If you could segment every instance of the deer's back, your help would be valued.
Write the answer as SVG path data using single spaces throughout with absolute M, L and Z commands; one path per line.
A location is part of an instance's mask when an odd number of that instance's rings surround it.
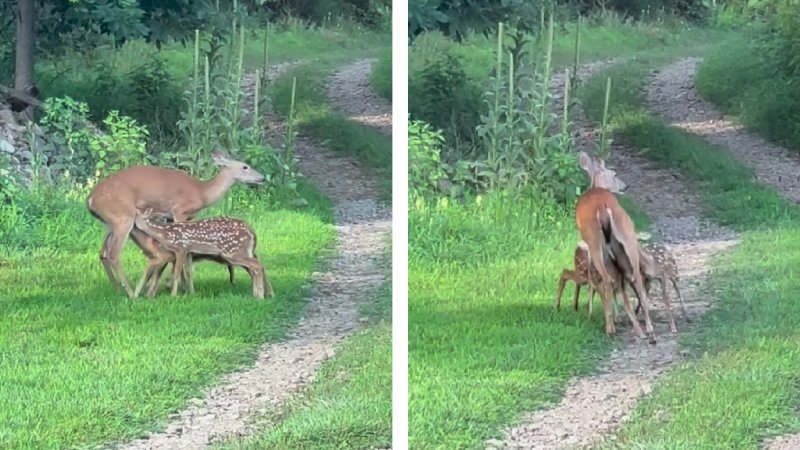
M 122 170 L 100 181 L 89 196 L 89 205 L 91 209 L 96 210 L 105 208 L 119 208 L 124 207 L 128 209 L 132 207 L 142 209 L 151 208 L 158 213 L 171 213 L 176 203 L 191 197 L 199 197 L 200 187 L 198 181 L 183 171 L 153 166 L 133 166 Z

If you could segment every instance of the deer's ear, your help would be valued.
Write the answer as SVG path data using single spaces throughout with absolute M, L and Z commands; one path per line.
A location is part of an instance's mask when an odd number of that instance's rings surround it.
M 580 165 L 585 171 L 590 172 L 594 164 L 593 158 L 587 153 L 581 150 L 579 157 L 579 161 Z
M 214 162 L 218 165 L 222 166 L 226 165 L 230 163 L 230 161 L 226 155 L 220 150 L 219 149 L 214 151 L 211 155 Z

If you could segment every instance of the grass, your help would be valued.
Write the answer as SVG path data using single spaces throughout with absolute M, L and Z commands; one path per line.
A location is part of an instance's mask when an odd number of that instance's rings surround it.
M 3 394 L 0 398 L 0 448 L 86 448 L 129 439 L 163 426 L 170 415 L 226 372 L 252 360 L 260 343 L 281 338 L 298 319 L 305 304 L 305 287 L 333 240 L 330 204 L 309 186 L 302 187 L 312 206 L 305 210 L 269 210 L 253 196 L 250 203 L 237 203 L 232 214 L 248 221 L 259 235 L 259 251 L 277 295 L 266 302 L 251 299 L 249 277 L 239 270 L 235 287 L 228 286 L 224 267 L 203 263 L 196 265 L 196 296 L 172 298 L 164 294 L 154 300 L 128 301 L 122 294 L 114 292 L 96 257 L 103 236 L 100 224 L 87 213 L 83 202 L 61 196 L 61 203 L 35 220 L 29 210 L 19 230 L 5 230 L 0 251 L 0 382 Z M 139 251 L 129 244 L 122 258 L 129 278 L 144 265 Z M 46 238 L 39 242 L 29 242 L 19 236 L 29 230 Z M 207 213 L 220 213 L 221 204 Z M 2 211 L 4 218 L 11 216 L 9 210 Z
M 370 78 L 371 85 L 378 95 L 391 102 L 392 98 L 392 56 L 391 51 L 386 51 L 378 60 L 373 68 L 373 71 Z
M 752 171 L 730 155 L 723 149 L 713 146 L 702 139 L 669 126 L 646 111 L 641 92 L 649 72 L 656 64 L 665 62 L 663 57 L 631 61 L 611 68 L 591 78 L 580 91 L 589 117 L 598 120 L 602 112 L 606 77 L 612 77 L 612 91 L 609 114 L 614 135 L 628 144 L 636 152 L 667 167 L 675 168 L 693 182 L 706 215 L 718 223 L 739 230 L 770 228 L 788 221 L 800 220 L 800 209 L 784 199 L 774 191 L 758 183 Z
M 432 206 L 410 209 L 409 217 L 409 448 L 478 448 L 485 439 L 498 436 L 500 427 L 511 424 L 525 411 L 543 407 L 559 399 L 565 388 L 565 381 L 575 375 L 588 373 L 613 348 L 613 342 L 605 337 L 602 319 L 597 314 L 591 322 L 584 315 L 568 311 L 554 312 L 553 303 L 558 277 L 562 268 L 571 267 L 573 250 L 579 239 L 571 208 L 558 207 L 546 201 L 528 198 L 512 198 L 496 193 L 464 204 Z
M 692 448 L 701 449 L 724 448 L 760 448 L 759 443 L 766 437 L 800 430 L 800 421 L 796 414 L 800 398 L 800 385 L 796 369 L 800 366 L 800 334 L 795 323 L 800 307 L 796 301 L 798 278 L 794 269 L 800 262 L 800 231 L 795 224 L 768 231 L 747 233 L 742 242 L 733 252 L 717 260 L 708 291 L 714 293 L 717 307 L 702 318 L 694 333 L 682 336 L 681 343 L 694 357 L 665 374 L 653 392 L 638 405 L 616 439 L 618 448 Z
M 276 80 L 271 88 L 271 96 L 275 109 L 284 116 L 288 114 L 291 99 L 292 79 L 297 78 L 295 113 L 296 122 L 300 131 L 334 151 L 355 157 L 365 165 L 378 169 L 384 176 L 380 177 L 383 196 L 388 199 L 391 192 L 391 165 L 392 155 L 391 138 L 369 127 L 350 120 L 331 106 L 327 98 L 326 87 L 326 76 L 337 66 L 346 63 L 347 59 L 339 59 L 326 64 L 322 63 L 303 65 L 287 73 Z
M 800 397 L 797 371 L 800 361 L 797 343 L 800 339 L 795 320 L 800 308 L 794 300 L 798 280 L 793 271 L 800 244 L 799 214 L 796 206 L 755 181 L 751 171 L 721 149 L 712 146 L 649 115 L 642 105 L 641 88 L 654 61 L 632 61 L 595 77 L 584 87 L 582 94 L 590 116 L 598 117 L 606 78 L 609 74 L 615 87 L 612 97 L 611 120 L 615 136 L 640 149 L 643 156 L 678 170 L 694 183 L 709 218 L 743 232 L 742 243 L 734 250 L 715 259 L 707 295 L 714 295 L 716 307 L 702 317 L 692 332 L 681 335 L 681 345 L 690 355 L 687 361 L 674 368 L 662 377 L 653 392 L 637 405 L 630 419 L 605 448 L 757 448 L 765 438 L 800 429 L 796 412 Z
M 313 384 L 304 395 L 294 400 L 281 416 L 272 419 L 278 424 L 248 438 L 230 441 L 216 447 L 220 450 L 271 449 L 362 449 L 389 448 L 391 444 L 391 319 L 391 284 L 385 284 L 375 300 L 363 303 L 361 312 L 372 321 L 371 326 L 346 340 L 337 350 L 337 354 L 320 369 Z
M 789 75 L 784 67 L 789 56 L 782 52 L 776 57 L 776 52 L 765 50 L 764 37 L 759 33 L 744 33 L 722 44 L 704 60 L 697 73 L 696 84 L 701 95 L 715 103 L 726 113 L 737 115 L 742 124 L 747 128 L 778 144 L 784 145 L 793 150 L 800 152 L 800 89 L 797 85 L 795 76 Z

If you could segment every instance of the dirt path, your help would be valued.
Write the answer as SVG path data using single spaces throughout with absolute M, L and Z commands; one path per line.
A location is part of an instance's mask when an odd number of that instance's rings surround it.
M 350 119 L 374 128 L 383 133 L 390 136 L 392 126 L 391 105 L 375 93 L 370 84 L 370 75 L 373 65 L 378 60 L 370 58 L 358 60 L 341 68 L 332 75 L 328 82 L 328 96 L 335 107 L 348 115 Z M 358 102 L 352 101 L 358 96 Z
M 503 439 L 487 441 L 487 448 L 532 448 L 541 449 L 590 447 L 610 437 L 627 418 L 639 398 L 649 393 L 659 376 L 672 364 L 682 358 L 675 336 L 670 333 L 659 287 L 654 287 L 651 295 L 654 299 L 652 317 L 658 340 L 657 346 L 652 346 L 632 335 L 626 318 L 617 329 L 617 338 L 622 344 L 600 366 L 597 375 L 575 378 L 570 381 L 561 402 L 551 408 L 526 414 L 518 425 L 505 431 Z M 696 195 L 679 173 L 658 168 L 647 160 L 633 156 L 629 150 L 617 144 L 613 146 L 608 163 L 628 185 L 628 193 L 653 221 L 653 228 L 672 249 L 679 266 L 681 291 L 691 319 L 707 312 L 712 300 L 704 290 L 712 256 L 728 249 L 737 242 L 735 234 L 701 219 Z M 578 112 L 580 118 L 574 127 L 577 147 L 591 150 L 598 139 L 596 125 L 589 122 Z M 578 75 L 584 80 L 609 63 L 597 63 L 584 66 Z M 559 74 L 553 81 L 557 100 L 563 83 L 563 74 Z M 685 331 L 689 326 L 680 315 L 676 306 L 675 310 L 679 331 Z
M 250 431 L 250 421 L 261 414 L 278 410 L 286 401 L 309 385 L 321 364 L 334 354 L 336 345 L 359 326 L 357 307 L 360 302 L 369 298 L 387 279 L 386 269 L 380 263 L 389 242 L 391 227 L 390 209 L 378 201 L 378 190 L 374 177 L 354 160 L 336 155 L 300 136 L 296 149 L 302 172 L 333 200 L 337 234 L 336 253 L 323 271 L 314 273 L 312 290 L 308 307 L 299 323 L 285 342 L 269 343 L 263 346 L 253 366 L 227 375 L 214 387 L 206 391 L 203 398 L 189 400 L 187 409 L 174 416 L 165 431 L 127 444 L 123 449 L 202 449 L 227 437 L 246 434 Z M 347 90 L 352 85 L 346 85 L 339 90 L 340 104 L 353 103 L 352 108 L 369 111 L 369 106 L 359 106 L 365 97 L 360 90 Z M 270 124 L 269 138 L 276 143 L 281 142 L 283 125 L 280 118 L 273 114 L 267 114 L 266 123 Z M 290 68 L 291 64 L 275 66 L 267 76 L 272 80 Z M 246 95 L 252 96 L 254 77 L 249 75 L 242 83 Z M 358 77 L 369 73 L 359 72 Z
M 786 198 L 795 202 L 800 202 L 800 156 L 776 145 L 770 143 L 758 136 L 747 132 L 739 123 L 726 117 L 710 103 L 700 97 L 694 85 L 695 74 L 701 58 L 685 58 L 663 68 L 654 74 L 648 93 L 648 101 L 652 106 L 651 110 L 685 131 L 704 137 L 709 143 L 726 149 L 743 163 L 752 168 L 760 182 L 771 187 Z

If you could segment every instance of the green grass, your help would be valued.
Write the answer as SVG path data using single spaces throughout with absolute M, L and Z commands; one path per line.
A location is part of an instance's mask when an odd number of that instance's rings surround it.
M 666 63 L 663 55 L 654 58 L 640 59 L 613 67 L 591 78 L 581 89 L 580 95 L 586 107 L 587 114 L 597 121 L 602 113 L 606 77 L 612 77 L 612 92 L 609 112 L 610 122 L 615 137 L 629 144 L 633 151 L 666 167 L 675 168 L 693 182 L 706 215 L 720 224 L 743 230 L 774 227 L 787 221 L 800 220 L 800 209 L 772 190 L 758 183 L 752 170 L 735 159 L 724 150 L 706 142 L 701 138 L 671 127 L 648 113 L 643 105 L 642 90 L 648 73 L 655 65 Z
M 717 259 L 708 292 L 713 292 L 717 307 L 700 320 L 694 333 L 682 335 L 681 344 L 694 356 L 662 377 L 654 391 L 639 404 L 617 437 L 617 448 L 674 449 L 759 448 L 759 443 L 766 437 L 800 430 L 800 420 L 796 414 L 800 399 L 800 379 L 797 374 L 800 363 L 800 331 L 797 326 L 800 304 L 796 301 L 798 280 L 795 268 L 800 261 L 800 230 L 794 224 L 769 231 L 747 233 L 741 244 L 731 253 Z
M 274 299 L 255 302 L 251 296 L 250 281 L 243 271 L 237 271 L 237 285 L 229 287 L 225 268 L 203 262 L 196 266 L 195 282 L 198 294 L 173 299 L 165 293 L 153 300 L 128 301 L 123 294 L 114 292 L 97 258 L 103 234 L 100 224 L 87 213 L 83 200 L 63 196 L 37 219 L 32 209 L 16 219 L 23 228 L 3 231 L 4 246 L 0 246 L 0 397 L 0 447 L 34 449 L 57 448 L 86 448 L 129 439 L 165 425 L 169 414 L 183 408 L 187 399 L 195 396 L 224 373 L 252 360 L 260 344 L 283 337 L 304 309 L 307 284 L 333 240 L 330 204 L 308 185 L 302 188 L 312 206 L 304 210 L 270 210 L 256 198 L 239 193 L 237 198 L 250 198 L 249 203 L 237 203 L 231 213 L 248 221 L 259 235 L 259 252 L 277 294 Z M 137 278 L 145 264 L 138 249 L 129 243 L 122 259 L 128 278 Z M 43 238 L 41 242 L 28 242 L 20 235 L 30 231 Z M 13 213 L 6 209 L 0 212 L 4 224 Z M 207 212 L 218 215 L 222 205 Z
M 560 270 L 572 265 L 572 255 L 579 238 L 571 208 L 557 207 L 541 199 L 511 198 L 502 194 L 493 194 L 464 204 L 410 209 L 409 217 L 409 448 L 478 448 L 485 439 L 498 436 L 499 428 L 512 423 L 525 411 L 543 407 L 561 398 L 567 378 L 591 371 L 613 346 L 613 341 L 605 337 L 602 319 L 596 316 L 593 321 L 570 310 L 554 311 L 553 302 Z
M 697 73 L 696 84 L 701 95 L 715 103 L 726 113 L 737 115 L 739 119 L 748 129 L 758 133 L 768 139 L 796 151 L 800 151 L 800 88 L 797 84 L 795 76 L 788 75 L 783 67 L 789 57 L 783 51 L 776 57 L 777 52 L 765 51 L 764 36 L 747 32 L 728 40 L 708 56 L 701 65 Z
M 370 327 L 349 338 L 338 347 L 336 357 L 325 363 L 318 373 L 314 383 L 304 395 L 294 400 L 281 416 L 273 418 L 277 425 L 246 439 L 233 440 L 214 448 L 230 450 L 237 449 L 370 449 L 391 447 L 391 394 L 392 390 L 391 365 L 391 286 L 387 283 L 380 291 L 376 299 L 362 304 L 362 311 L 373 323 Z
M 334 151 L 355 157 L 364 164 L 377 169 L 384 176 L 380 176 L 383 197 L 387 199 L 391 197 L 391 167 L 392 155 L 391 138 L 369 127 L 350 120 L 330 105 L 326 93 L 326 76 L 337 67 L 346 63 L 348 59 L 340 59 L 326 64 L 316 63 L 312 65 L 303 65 L 285 74 L 275 81 L 271 88 L 270 94 L 275 108 L 281 115 L 288 115 L 291 99 L 292 79 L 297 78 L 295 113 L 296 123 L 300 131 Z
M 373 88 L 377 94 L 391 102 L 392 98 L 392 57 L 391 50 L 388 50 L 380 57 L 374 66 L 370 79 Z

